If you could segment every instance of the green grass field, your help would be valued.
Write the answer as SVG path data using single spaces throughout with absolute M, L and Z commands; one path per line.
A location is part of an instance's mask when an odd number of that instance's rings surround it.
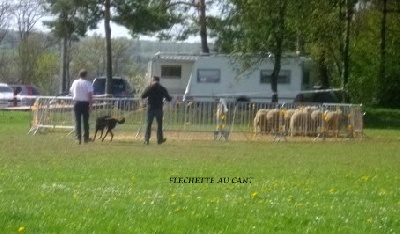
M 29 113 L 0 112 L 1 151 L 0 156 L 0 233 L 241 233 L 400 233 L 400 130 L 365 129 L 366 137 L 362 140 L 304 142 L 238 141 L 220 141 L 170 140 L 164 145 L 143 146 L 141 140 L 132 139 L 99 142 L 78 146 L 63 132 L 52 132 L 45 134 L 28 135 L 29 123 Z M 201 183 L 186 177 L 211 177 Z

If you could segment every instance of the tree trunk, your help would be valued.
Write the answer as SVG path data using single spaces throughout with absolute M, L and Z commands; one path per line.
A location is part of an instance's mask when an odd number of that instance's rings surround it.
M 205 0 L 199 0 L 199 6 L 200 14 L 199 18 L 200 28 L 200 34 L 201 40 L 202 52 L 207 53 L 209 53 L 209 51 L 207 39 L 207 24 L 206 13 L 206 9 Z
M 347 87 L 349 74 L 349 48 L 350 32 L 351 16 L 352 6 L 350 0 L 345 0 L 346 6 L 346 14 L 345 20 L 346 20 L 344 44 L 343 53 L 343 66 L 341 77 L 342 75 L 342 88 L 344 89 L 342 100 L 344 102 L 346 102 Z
M 281 69 L 281 65 L 282 51 L 278 52 L 274 55 L 274 67 L 272 75 L 271 86 L 271 88 L 273 92 L 272 98 L 272 102 L 278 102 L 278 91 L 277 87 L 279 74 Z
M 110 28 L 111 15 L 110 11 L 111 5 L 111 0 L 105 0 L 104 3 L 105 8 L 104 15 L 105 38 L 106 56 L 106 83 L 105 94 L 107 95 L 111 95 L 112 93 L 112 57 L 111 36 L 111 26 Z
M 60 77 L 61 81 L 60 86 L 60 94 L 62 94 L 66 93 L 68 89 L 67 84 L 67 44 L 67 40 L 64 36 L 61 40 L 61 48 L 60 73 Z
M 380 39 L 381 37 L 380 46 L 380 57 L 379 72 L 377 80 L 378 86 L 378 92 L 377 96 L 379 104 L 384 104 L 385 100 L 382 98 L 385 92 L 386 76 L 386 29 L 387 9 L 387 0 L 383 0 L 382 19 L 381 24 Z
M 22 85 L 23 84 L 27 84 L 27 79 L 26 77 L 28 69 L 28 58 L 27 47 L 28 45 L 27 38 L 22 38 L 22 39 L 19 46 L 19 57 L 20 75 L 19 79 Z
M 271 85 L 271 89 L 273 92 L 272 98 L 272 102 L 278 102 L 279 98 L 278 97 L 278 79 L 281 68 L 282 50 L 284 39 L 285 24 L 285 20 L 286 2 L 283 2 L 283 6 L 282 4 L 279 9 L 278 22 L 277 20 L 278 27 L 274 36 L 275 38 L 274 59 L 274 67 L 272 75 Z
M 326 54 L 324 50 L 319 56 L 317 60 L 317 68 L 318 72 L 317 76 L 320 83 L 322 87 L 323 88 L 325 89 L 330 87 L 330 83 L 329 78 L 328 69 L 326 65 Z

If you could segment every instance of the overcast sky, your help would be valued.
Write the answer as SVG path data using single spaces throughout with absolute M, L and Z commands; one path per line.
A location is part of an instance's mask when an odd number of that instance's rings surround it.
M 128 30 L 124 27 L 119 25 L 112 22 L 111 23 L 111 33 L 112 37 L 124 37 L 131 38 L 131 36 L 129 34 L 129 30 Z M 98 29 L 89 31 L 88 34 L 89 36 L 94 34 L 95 33 L 105 36 L 104 29 L 104 23 L 102 20 L 98 25 Z M 192 42 L 190 43 L 196 42 L 200 42 L 200 36 L 190 36 L 187 42 Z M 157 41 L 158 39 L 154 37 L 143 36 L 139 37 L 143 40 L 150 40 Z
M 124 27 L 119 25 L 112 22 L 111 23 L 111 34 L 113 38 L 119 37 L 123 37 L 132 38 L 129 34 L 129 31 Z M 98 29 L 88 31 L 87 36 L 91 36 L 95 34 L 99 34 L 103 36 L 105 36 L 104 29 L 104 22 L 102 21 L 97 24 Z M 42 22 L 38 22 L 35 28 L 38 30 L 48 32 L 50 31 L 47 27 L 43 26 Z M 200 36 L 196 37 L 191 37 L 186 41 L 189 42 L 200 42 Z M 139 38 L 143 40 L 148 40 L 157 41 L 158 39 L 154 37 L 142 36 Z

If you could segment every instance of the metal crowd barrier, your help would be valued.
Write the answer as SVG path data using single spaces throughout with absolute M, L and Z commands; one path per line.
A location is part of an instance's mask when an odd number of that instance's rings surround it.
M 54 96 L 40 96 L 31 108 L 32 114 L 31 127 L 28 133 L 32 133 L 34 134 L 41 130 L 58 129 L 66 129 L 72 131 L 74 130 L 74 123 L 73 102 L 71 97 L 67 96 L 60 97 L 60 96 L 52 97 Z M 94 129 L 97 117 L 104 116 L 111 116 L 121 118 L 126 118 L 126 125 L 119 127 L 125 129 L 127 125 L 131 130 L 135 127 L 139 128 L 143 124 L 144 110 L 141 106 L 141 102 L 137 99 L 129 98 L 125 98 L 121 99 L 117 98 L 94 98 L 93 108 L 90 114 L 89 123 L 92 129 Z
M 235 103 L 207 102 L 185 102 L 174 101 L 164 104 L 164 130 L 168 137 L 211 139 L 261 139 L 267 136 L 284 140 L 288 137 L 329 138 L 361 138 L 363 127 L 363 113 L 362 106 L 354 104 L 276 103 L 251 103 L 243 102 Z M 90 115 L 90 129 L 94 132 L 96 118 L 104 115 L 126 119 L 125 124 L 119 125 L 116 131 L 123 132 L 128 134 L 115 134 L 130 137 L 142 137 L 146 122 L 146 103 L 139 99 L 131 98 L 95 98 L 93 110 Z M 37 98 L 35 104 L 31 107 L 32 113 L 31 127 L 29 133 L 35 133 L 42 130 L 55 129 L 74 130 L 73 104 L 71 97 L 62 97 L 42 96 Z M 155 129 L 156 124 L 152 124 Z

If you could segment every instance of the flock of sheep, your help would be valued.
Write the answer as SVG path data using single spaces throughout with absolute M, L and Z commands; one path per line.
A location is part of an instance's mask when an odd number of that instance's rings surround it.
M 348 124 L 347 130 L 351 132 L 352 127 L 350 119 L 352 119 L 350 114 L 345 115 L 343 111 L 339 107 L 334 110 L 330 110 L 312 106 L 304 106 L 294 109 L 259 109 L 256 113 L 254 120 L 254 130 L 255 134 L 280 133 L 284 133 L 290 136 L 317 136 L 325 134 L 322 136 L 339 137 L 340 129 L 344 124 Z

